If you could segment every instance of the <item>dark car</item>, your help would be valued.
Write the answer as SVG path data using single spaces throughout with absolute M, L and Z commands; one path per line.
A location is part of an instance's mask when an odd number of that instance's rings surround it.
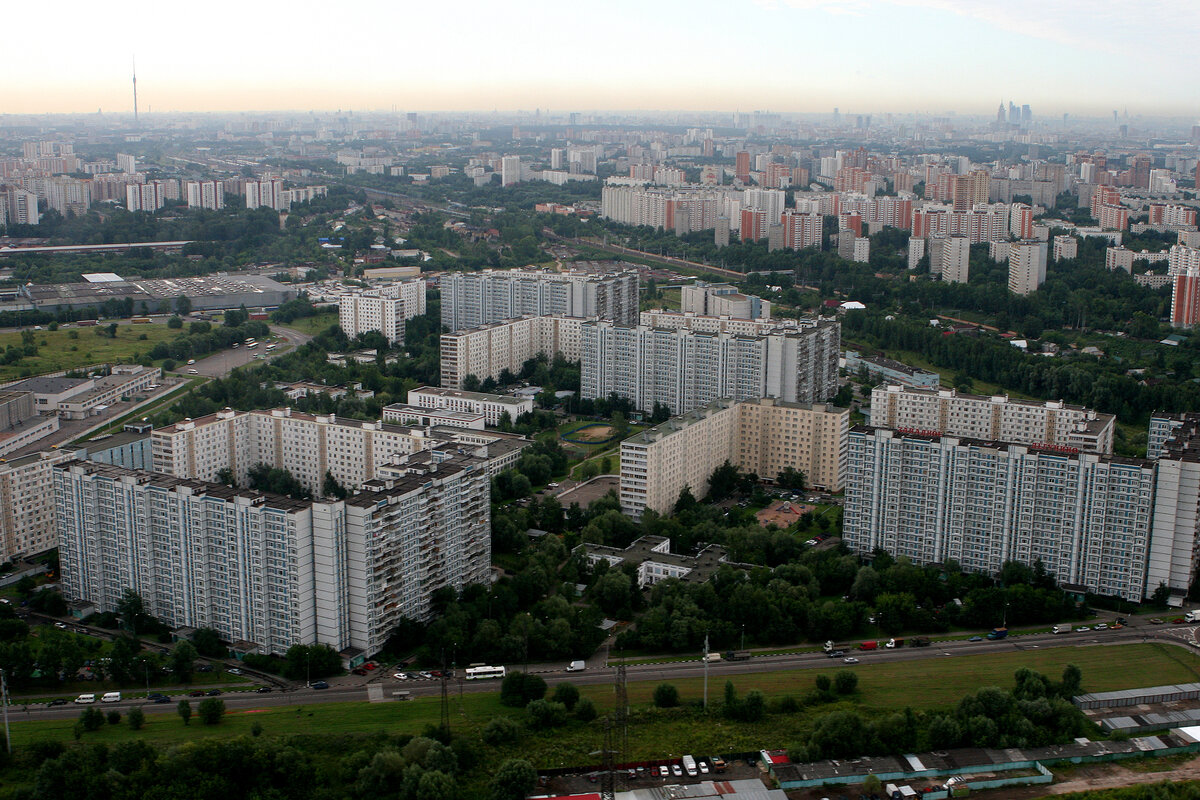
M 197 672 L 212 672 L 214 668 L 211 664 L 201 664 L 195 667 Z
M 55 698 L 47 704 L 50 706 L 55 706 L 64 705 L 68 704 L 68 700 L 61 698 Z
M 272 692 L 272 688 L 267 686 L 261 686 L 254 691 L 257 693 L 268 693 Z
M 152 693 L 147 695 L 147 700 L 151 702 L 160 704 L 169 702 L 169 697 L 160 693 Z
M 218 696 L 222 694 L 222 690 L 214 688 L 209 690 L 204 694 L 207 696 Z
M 328 689 L 329 685 L 326 681 L 320 680 L 312 683 L 311 688 L 320 690 L 321 689 Z
M 202 690 L 194 690 L 188 693 L 188 697 L 201 697 L 205 696 L 205 692 Z
M 836 658 L 844 656 L 844 651 L 840 650 L 834 650 L 827 653 L 828 658 Z

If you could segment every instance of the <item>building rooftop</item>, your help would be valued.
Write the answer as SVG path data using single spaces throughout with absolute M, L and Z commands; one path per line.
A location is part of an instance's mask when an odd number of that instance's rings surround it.
M 705 406 L 683 413 L 655 426 L 643 430 L 625 439 L 622 443 L 641 444 L 653 444 L 672 434 L 677 433 L 724 410 L 728 409 L 736 405 L 735 401 L 726 398 L 717 400 Z
M 933 442 L 945 439 L 956 442 L 960 445 L 1005 451 L 1018 448 L 1037 453 L 1045 453 L 1070 458 L 1089 456 L 1097 458 L 1100 462 L 1119 464 L 1152 470 L 1154 462 L 1150 460 L 1082 451 L 1077 448 L 1040 443 L 1023 443 L 977 439 L 969 437 L 944 434 L 939 431 L 930 431 L 892 428 L 860 424 L 850 427 L 850 433 L 861 433 L 872 435 L 877 431 L 891 433 L 896 438 L 914 438 Z M 1200 461 L 1200 448 L 1196 454 Z
M 478 402 L 490 402 L 508 405 L 519 405 L 526 402 L 518 398 L 504 395 L 456 390 L 440 387 L 423 386 L 409 391 L 442 397 L 462 399 Z
M 31 377 L 9 387 L 7 391 L 26 391 L 38 394 L 58 394 L 76 388 L 93 380 L 89 378 L 43 377 Z
M 77 443 L 79 447 L 85 448 L 90 453 L 124 446 L 141 441 L 148 440 L 150 436 L 149 432 L 138 433 L 131 431 L 123 431 L 112 434 L 94 438 L 83 442 Z

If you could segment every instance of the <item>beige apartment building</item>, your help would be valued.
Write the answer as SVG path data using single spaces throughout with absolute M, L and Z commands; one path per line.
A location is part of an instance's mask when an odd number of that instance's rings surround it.
M 0 560 L 6 561 L 21 556 L 39 553 L 57 547 L 56 512 L 54 492 L 54 465 L 75 458 L 74 450 L 47 450 L 0 463 Z
M 623 512 L 637 518 L 646 509 L 669 514 L 685 486 L 699 499 L 707 494 L 710 474 L 727 460 L 744 471 L 756 473 L 761 479 L 772 480 L 788 466 L 803 472 L 811 485 L 839 492 L 844 479 L 846 441 L 849 428 L 849 410 L 825 404 L 800 404 L 766 398 L 737 402 L 722 399 L 673 418 L 621 442 L 620 498 Z
M 586 319 L 561 316 L 526 316 L 441 335 L 441 386 L 447 389 L 462 389 L 467 375 L 474 375 L 479 379 L 498 378 L 504 370 L 517 374 L 525 362 L 541 354 L 551 358 L 560 353 L 569 360 L 580 360 L 581 329 Z
M 883 384 L 872 390 L 871 422 L 874 427 L 914 430 L 989 441 L 999 441 L 1023 444 L 1042 444 L 1112 455 L 1115 416 L 1057 401 L 1029 401 L 1012 399 L 1005 395 L 985 396 L 958 393 L 955 389 L 939 389 Z

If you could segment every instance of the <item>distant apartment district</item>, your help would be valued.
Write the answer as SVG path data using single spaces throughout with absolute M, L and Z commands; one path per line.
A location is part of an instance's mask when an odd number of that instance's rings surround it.
M 727 461 L 770 482 L 789 467 L 803 472 L 812 486 L 845 494 L 844 542 L 864 555 L 878 548 L 924 563 L 955 559 L 966 569 L 993 573 L 1006 561 L 1041 562 L 1065 584 L 1136 602 L 1162 585 L 1181 596 L 1195 571 L 1200 519 L 1200 415 L 1154 417 L 1147 460 L 1113 456 L 1114 417 L 1064 403 L 969 395 L 938 387 L 935 375 L 885 359 L 848 352 L 846 364 L 880 381 L 871 396 L 869 425 L 850 426 L 850 410 L 828 404 L 839 388 L 840 324 L 837 318 L 773 319 L 769 303 L 726 286 L 699 282 L 683 289 L 681 311 L 638 312 L 639 276 L 633 265 L 601 263 L 576 271 L 508 270 L 448 275 L 442 280 L 442 387 L 418 387 L 375 422 L 304 413 L 288 408 L 220 412 L 153 430 L 144 425 L 70 449 L 46 451 L 0 463 L 0 558 L 60 548 L 63 590 L 76 614 L 114 610 L 125 588 L 139 591 L 150 612 L 172 626 L 211 627 L 242 652 L 281 653 L 295 643 L 327 642 L 352 662 L 379 651 L 401 618 L 427 620 L 434 590 L 490 580 L 490 477 L 515 465 L 530 440 L 495 427 L 534 409 L 533 397 L 463 392 L 465 377 L 496 378 L 541 353 L 580 360 L 585 398 L 625 397 L 642 413 L 664 405 L 676 416 L 627 438 L 620 446 L 620 504 L 625 514 L 670 513 L 684 488 L 703 498 L 711 472 Z M 130 368 L 84 385 L 39 377 L 1 388 L 0 412 L 16 430 L 88 411 L 80 406 L 161 381 L 159 370 Z M 340 299 L 340 319 L 349 336 L 373 329 L 402 342 L 404 322 L 425 311 L 425 283 L 417 279 L 355 291 Z M 244 489 L 250 469 L 261 464 L 288 470 L 314 497 L 302 500 Z M 297 392 L 334 390 L 305 384 L 286 388 Z

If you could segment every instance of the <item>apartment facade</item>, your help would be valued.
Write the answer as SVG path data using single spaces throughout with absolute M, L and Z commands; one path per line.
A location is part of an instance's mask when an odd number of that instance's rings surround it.
M 1007 560 L 1033 565 L 1038 560 L 1063 583 L 1080 585 L 1095 593 L 1139 601 L 1146 595 L 1155 477 L 1152 462 L 1086 453 L 1068 453 L 1022 445 L 857 426 L 849 431 L 843 541 L 854 551 L 867 554 L 878 548 L 921 564 L 955 559 L 966 570 L 995 574 Z
M 348 337 L 352 338 L 371 331 L 378 331 L 392 344 L 403 343 L 405 334 L 405 320 L 426 313 L 425 281 L 418 280 L 394 284 L 380 289 L 344 294 L 339 299 L 339 324 Z
M 639 298 L 639 279 L 636 269 L 618 269 L 608 272 L 556 272 L 545 270 L 520 269 L 516 270 L 447 273 L 440 278 L 442 326 L 451 333 L 524 316 L 597 317 L 633 325 L 637 318 Z
M 769 396 L 792 402 L 824 402 L 837 392 L 840 323 L 823 319 L 800 322 L 800 327 L 775 329 L 756 335 L 705 332 L 689 328 L 630 327 L 594 320 L 582 325 L 582 397 L 594 399 L 616 395 L 630 399 L 636 408 L 648 411 L 659 403 L 678 415 L 725 397 L 737 400 Z
M 378 652 L 401 618 L 429 619 L 431 593 L 442 587 L 458 588 L 486 579 L 490 561 L 490 517 L 487 472 L 475 458 L 424 453 L 411 462 L 394 466 L 390 478 L 372 481 L 345 501 L 305 501 L 90 462 L 68 461 L 54 471 L 63 589 L 68 598 L 91 601 L 104 611 L 113 611 L 126 587 L 140 592 L 150 613 L 172 626 L 213 627 L 225 640 L 254 643 L 263 653 L 282 653 L 296 643 L 325 643 L 342 652 Z
M 439 387 L 424 386 L 409 391 L 407 396 L 408 404 L 428 409 L 452 411 L 482 415 L 487 424 L 494 426 L 499 425 L 502 416 L 507 413 L 512 421 L 524 414 L 534 411 L 534 398 L 460 391 Z
M 1040 402 L 1011 399 L 1007 395 L 985 396 L 958 393 L 955 389 L 925 388 L 884 383 L 872 390 L 871 401 L 871 422 L 874 426 L 919 431 L 933 431 L 946 435 L 1031 445 L 1040 444 L 1112 455 L 1115 416 L 1057 401 Z
M 585 319 L 565 316 L 527 316 L 460 331 L 442 334 L 440 344 L 441 386 L 447 389 L 460 390 L 469 374 L 483 380 L 489 378 L 498 379 L 505 370 L 517 374 L 525 362 L 542 354 L 550 358 L 560 353 L 569 360 L 580 360 L 581 334 Z
M 510 437 L 524 445 L 523 438 L 499 433 L 491 434 L 459 428 L 429 428 L 301 413 L 288 408 L 242 412 L 226 409 L 206 417 L 185 420 L 154 431 L 151 436 L 152 464 L 156 473 L 200 481 L 218 481 L 226 470 L 238 485 L 247 485 L 249 469 L 259 464 L 286 469 L 315 495 L 321 495 L 327 471 L 343 486 L 353 489 L 381 476 L 385 468 L 413 454 L 445 446 L 486 453 L 485 446 Z
M 647 508 L 662 514 L 670 513 L 685 486 L 699 499 L 707 494 L 710 474 L 727 461 L 768 481 L 789 467 L 803 472 L 809 484 L 834 492 L 842 489 L 846 436 L 849 429 L 849 410 L 826 405 L 801 404 L 763 398 L 737 402 L 725 398 L 690 411 L 626 439 L 621 443 L 620 498 L 623 512 L 638 519 Z
M 719 317 L 724 316 L 742 319 L 770 319 L 771 303 L 753 295 L 742 294 L 734 286 L 726 284 L 710 284 L 699 280 L 694 285 L 681 287 L 681 312 L 704 316 Z
M 1037 290 L 1045 282 L 1047 262 L 1047 244 L 1036 239 L 1009 243 L 1009 262 L 1008 287 L 1013 294 L 1027 295 Z
M 7 561 L 23 556 L 44 552 L 55 547 L 57 542 L 53 471 L 55 465 L 74 458 L 74 452 L 65 448 L 60 450 L 49 450 L 0 463 L 0 559 Z

